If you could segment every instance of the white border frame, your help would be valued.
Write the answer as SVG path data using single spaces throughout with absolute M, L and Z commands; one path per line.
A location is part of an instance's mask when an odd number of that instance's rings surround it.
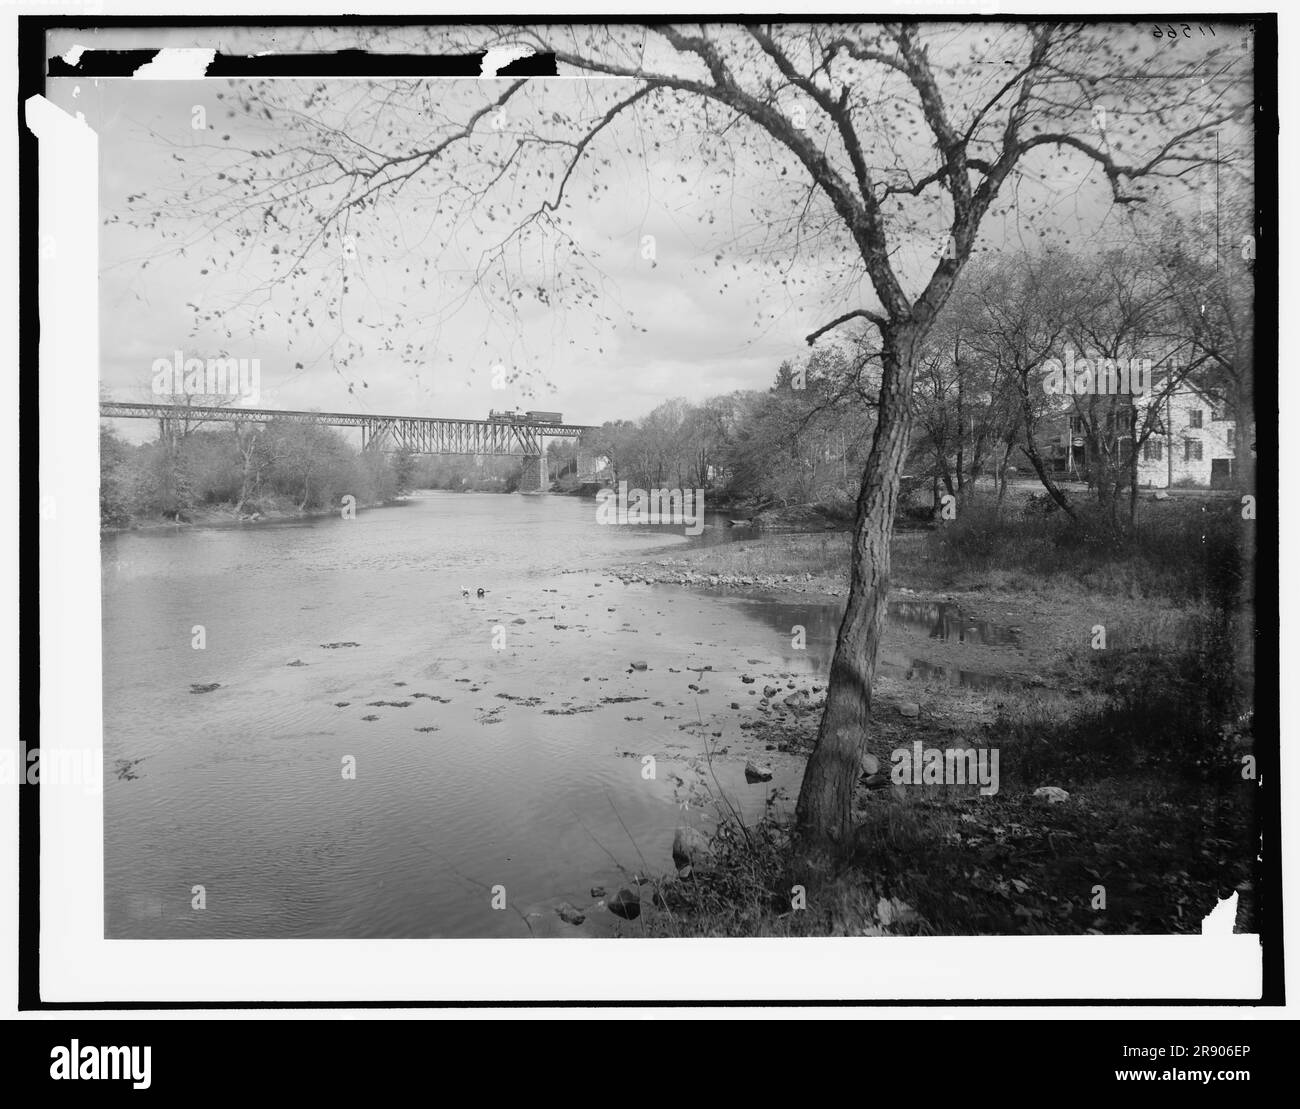
M 46 1002 L 161 1001 L 315 1001 L 697 1000 L 1012 999 L 1254 999 L 1259 994 L 1260 948 L 1255 936 L 926 938 L 918 939 L 566 941 L 453 940 L 104 940 L 103 935 L 103 793 L 42 786 L 41 996 Z M 29 122 L 40 116 L 42 202 L 49 216 L 40 233 L 54 235 L 57 257 L 41 265 L 41 496 L 54 496 L 55 518 L 41 521 L 42 748 L 53 753 L 102 745 L 97 488 L 98 212 L 92 132 L 49 104 L 28 107 Z M 1189 13 L 1223 6 L 1152 3 L 1149 9 Z M 296 14 L 299 5 L 266 3 L 265 14 Z M 1023 4 L 999 4 L 989 15 L 1034 11 Z M 134 4 L 132 13 L 168 13 L 168 5 Z M 243 6 L 213 3 L 208 10 L 239 16 Z M 959 13 L 956 4 L 924 7 L 925 14 Z M 400 14 L 412 5 L 393 1 L 384 14 Z M 1287 610 L 1294 613 L 1295 589 L 1286 587 Z M 1283 807 L 1289 848 L 1295 837 Z M 571 4 L 569 10 L 600 10 L 589 4 Z M 31 4 L 32 15 L 53 7 Z M 891 12 L 916 5 L 885 5 Z

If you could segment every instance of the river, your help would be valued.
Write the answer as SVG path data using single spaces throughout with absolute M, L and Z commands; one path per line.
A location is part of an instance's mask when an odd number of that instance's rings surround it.
M 108 534 L 102 538 L 106 919 L 108 937 L 468 937 L 609 933 L 630 927 L 599 908 L 595 886 L 612 893 L 641 875 L 672 872 L 671 843 L 679 822 L 710 830 L 720 802 L 753 821 L 767 811 L 789 814 L 803 761 L 756 727 L 788 694 L 824 683 L 840 612 L 837 604 L 777 602 L 673 585 L 625 584 L 601 567 L 737 535 L 718 516 L 693 540 L 680 527 L 600 526 L 594 501 L 568 497 L 433 493 L 345 518 Z M 914 657 L 927 641 L 992 634 L 941 604 L 900 602 L 881 661 L 883 673 L 978 686 L 982 676 Z M 561 922 L 555 910 L 567 901 L 588 913 L 581 930 Z M 749 758 L 772 767 L 772 781 L 747 780 Z M 806 645 L 795 646 L 794 626 L 806 628 Z
M 679 820 L 708 825 L 707 791 L 724 792 L 751 818 L 791 796 L 790 774 L 751 785 L 730 750 L 741 737 L 729 692 L 707 691 L 707 665 L 730 673 L 760 659 L 756 674 L 781 671 L 810 677 L 825 667 L 835 621 L 824 612 L 807 650 L 793 650 L 786 616 L 755 602 L 670 587 L 626 586 L 591 566 L 726 535 L 717 518 L 697 541 L 677 527 L 597 526 L 594 501 L 565 497 L 433 494 L 344 518 L 124 533 L 103 538 L 106 931 L 109 937 L 347 937 L 512 936 L 552 932 L 559 902 L 592 903 L 591 887 L 627 885 L 629 871 L 669 871 L 672 834 Z M 727 755 L 702 761 L 705 740 Z M 203 886 L 204 909 L 193 909 L 194 886 Z

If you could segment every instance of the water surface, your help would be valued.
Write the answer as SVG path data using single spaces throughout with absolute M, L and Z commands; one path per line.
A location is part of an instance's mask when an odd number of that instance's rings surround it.
M 624 585 L 597 567 L 685 545 L 684 528 L 598 527 L 594 502 L 565 497 L 435 494 L 342 519 L 117 534 L 103 540 L 106 932 L 111 937 L 345 937 L 512 936 L 563 931 L 553 910 L 562 901 L 591 906 L 593 885 L 616 889 L 635 872 L 664 873 L 677 823 L 710 824 L 711 799 L 723 792 L 749 819 L 791 805 L 802 764 L 759 739 L 760 702 L 824 680 L 840 615 L 836 605 L 785 605 L 676 586 Z M 772 762 L 774 781 L 750 784 L 743 773 L 749 756 Z M 730 528 L 711 526 L 698 542 L 721 541 Z M 807 628 L 806 650 L 791 642 L 795 624 Z M 204 886 L 206 909 L 191 908 L 195 885 Z M 492 908 L 494 888 L 504 887 L 507 909 Z

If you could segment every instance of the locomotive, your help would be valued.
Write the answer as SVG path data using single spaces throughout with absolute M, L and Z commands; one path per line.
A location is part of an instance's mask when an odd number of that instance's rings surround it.
M 562 413 L 552 411 L 528 411 L 524 413 L 490 410 L 488 420 L 492 422 L 505 422 L 519 424 L 557 424 L 562 423 Z

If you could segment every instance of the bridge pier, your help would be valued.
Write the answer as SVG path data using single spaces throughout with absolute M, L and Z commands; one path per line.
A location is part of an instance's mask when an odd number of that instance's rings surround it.
M 546 455 L 525 455 L 523 459 L 523 467 L 519 487 L 519 492 L 543 492 L 549 490 L 549 481 Z

